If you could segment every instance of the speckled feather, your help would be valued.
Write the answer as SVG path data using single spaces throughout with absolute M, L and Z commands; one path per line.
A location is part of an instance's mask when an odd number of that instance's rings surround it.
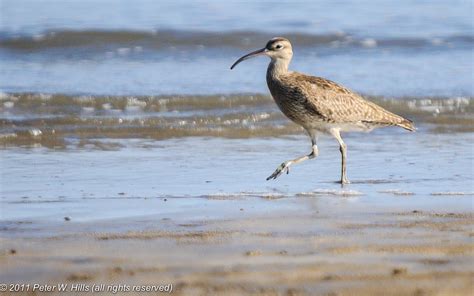
M 340 85 L 325 78 L 310 76 L 296 72 L 287 72 L 286 74 L 275 76 L 270 73 L 267 74 L 267 80 L 268 86 L 277 104 L 285 115 L 295 122 L 307 128 L 311 128 L 312 124 L 316 126 L 322 123 L 327 123 L 353 125 L 356 128 L 365 129 L 369 130 L 376 127 L 394 125 L 413 131 L 414 127 L 411 121 L 388 111 L 381 107 L 371 102 L 366 100 L 359 95 Z

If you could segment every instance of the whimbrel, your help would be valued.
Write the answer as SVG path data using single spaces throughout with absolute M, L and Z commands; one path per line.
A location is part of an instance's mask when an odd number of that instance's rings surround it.
M 265 55 L 271 58 L 266 75 L 267 84 L 273 98 L 281 111 L 291 120 L 305 129 L 311 139 L 312 149 L 309 154 L 282 163 L 266 180 L 275 179 L 284 172 L 289 173 L 290 166 L 318 156 L 319 151 L 316 142 L 318 134 L 328 134 L 333 136 L 339 143 L 342 161 L 341 170 L 341 184 L 349 183 L 346 172 L 347 147 L 341 136 L 340 132 L 363 131 L 370 131 L 377 127 L 392 126 L 398 126 L 411 131 L 415 130 L 413 123 L 409 120 L 390 112 L 344 87 L 334 82 L 324 78 L 311 76 L 287 70 L 293 55 L 292 46 L 288 39 L 281 37 L 275 37 L 269 41 L 264 48 L 252 52 L 239 58 L 231 67 L 232 70 L 236 65 L 245 60 L 256 56 Z

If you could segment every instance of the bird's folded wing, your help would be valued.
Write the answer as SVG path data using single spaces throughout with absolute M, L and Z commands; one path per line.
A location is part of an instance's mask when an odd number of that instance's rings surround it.
M 402 123 L 405 119 L 388 111 L 381 107 L 373 103 L 362 98 L 362 97 L 346 88 L 332 81 L 323 78 L 304 75 L 298 73 L 298 91 L 303 93 L 305 107 L 308 111 L 318 115 L 328 122 L 351 123 L 362 122 L 378 124 L 395 125 Z

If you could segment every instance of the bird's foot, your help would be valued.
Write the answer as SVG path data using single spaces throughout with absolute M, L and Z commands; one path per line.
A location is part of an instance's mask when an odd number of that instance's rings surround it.
M 280 176 L 280 175 L 286 171 L 287 174 L 289 174 L 290 170 L 290 165 L 293 163 L 290 161 L 285 161 L 287 162 L 283 162 L 270 176 L 266 179 L 267 181 L 271 179 L 275 179 Z

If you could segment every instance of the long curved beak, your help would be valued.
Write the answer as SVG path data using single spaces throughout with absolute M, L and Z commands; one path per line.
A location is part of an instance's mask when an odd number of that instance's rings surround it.
M 263 55 L 266 53 L 266 48 L 262 48 L 262 49 L 257 50 L 243 56 L 236 61 L 230 68 L 231 70 L 238 64 L 243 61 L 251 58 L 256 56 Z

